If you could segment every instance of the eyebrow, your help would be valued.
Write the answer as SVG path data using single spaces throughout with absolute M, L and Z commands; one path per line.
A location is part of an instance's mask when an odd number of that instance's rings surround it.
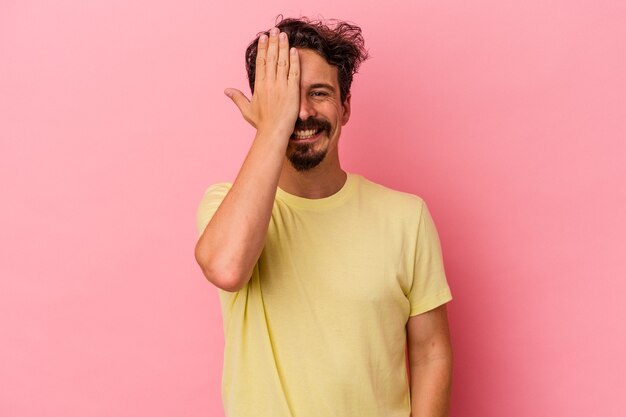
M 336 91 L 334 87 L 332 85 L 325 83 L 316 83 L 309 86 L 309 89 L 322 88 L 324 88 L 334 92 Z

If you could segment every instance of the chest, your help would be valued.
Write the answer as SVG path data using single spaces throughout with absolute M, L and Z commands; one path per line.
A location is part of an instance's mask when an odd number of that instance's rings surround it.
M 347 309 L 382 308 L 401 301 L 408 290 L 406 284 L 407 244 L 407 238 L 397 224 L 383 216 L 373 216 L 355 212 L 331 213 L 286 213 L 273 219 L 269 229 L 265 247 L 259 261 L 259 279 L 264 293 L 268 299 L 277 298 L 279 303 L 308 303 L 315 302 Z

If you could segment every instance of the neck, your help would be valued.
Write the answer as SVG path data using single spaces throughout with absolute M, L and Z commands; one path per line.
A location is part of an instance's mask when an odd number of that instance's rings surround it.
M 295 170 L 287 158 L 285 158 L 278 185 L 283 191 L 300 197 L 314 199 L 324 198 L 334 194 L 342 188 L 347 179 L 347 173 L 342 170 L 338 159 L 332 163 L 324 164 L 324 161 L 314 168 L 309 170 L 300 172 Z

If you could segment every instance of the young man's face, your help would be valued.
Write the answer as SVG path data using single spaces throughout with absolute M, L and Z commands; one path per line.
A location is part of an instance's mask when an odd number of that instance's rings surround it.
M 346 98 L 345 102 L 341 103 L 337 68 L 328 64 L 322 57 L 312 50 L 297 48 L 300 60 L 300 104 L 298 120 L 296 121 L 295 130 L 290 139 L 286 154 L 292 165 L 297 171 L 305 171 L 313 168 L 324 161 L 328 162 L 332 158 L 338 158 L 337 144 L 341 131 L 341 127 L 347 123 L 350 115 L 350 95 Z

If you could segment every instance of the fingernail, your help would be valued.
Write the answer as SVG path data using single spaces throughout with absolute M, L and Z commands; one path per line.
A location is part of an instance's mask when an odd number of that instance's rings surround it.
M 263 34 L 264 35 L 261 35 L 259 39 L 261 43 L 266 43 L 267 41 L 267 35 Z
M 287 38 L 287 37 L 286 33 L 282 32 L 279 37 L 282 40 L 286 40 Z
M 271 29 L 270 32 L 271 35 L 274 36 L 278 35 L 279 31 L 279 29 L 275 27 Z

